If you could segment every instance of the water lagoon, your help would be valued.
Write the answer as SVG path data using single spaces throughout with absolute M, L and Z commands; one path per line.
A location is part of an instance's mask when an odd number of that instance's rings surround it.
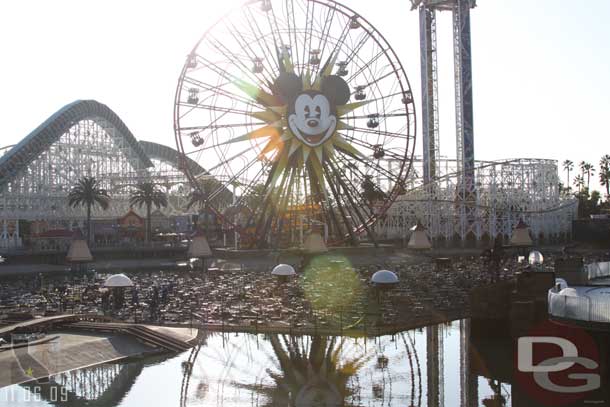
M 0 406 L 29 406 L 84 405 L 133 407 L 146 405 L 157 406 L 445 406 L 459 406 L 463 397 L 469 397 L 479 405 L 483 399 L 491 397 L 494 393 L 487 380 L 470 372 L 467 340 L 469 321 L 455 321 L 450 323 L 383 336 L 366 338 L 223 333 L 211 333 L 193 350 L 178 355 L 147 358 L 116 364 L 102 365 L 51 377 L 49 383 L 12 386 L 0 390 Z M 510 406 L 510 384 L 498 387 Z

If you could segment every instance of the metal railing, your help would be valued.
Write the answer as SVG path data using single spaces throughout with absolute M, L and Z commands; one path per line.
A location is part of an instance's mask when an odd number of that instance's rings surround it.
M 588 279 L 591 280 L 599 278 L 606 278 L 610 277 L 610 262 L 595 262 L 597 263 L 585 264 L 585 271 L 588 275 Z
M 554 288 L 550 289 L 548 293 L 548 314 L 555 317 L 584 321 L 610 323 L 610 288 L 606 287 L 578 287 L 578 289 L 572 288 L 568 288 L 568 292 Z

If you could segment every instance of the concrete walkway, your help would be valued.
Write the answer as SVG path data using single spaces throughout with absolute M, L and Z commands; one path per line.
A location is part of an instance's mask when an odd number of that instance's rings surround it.
M 0 388 L 9 385 L 18 384 L 64 372 L 151 353 L 157 353 L 159 349 L 145 344 L 130 335 L 111 333 L 81 332 L 70 330 L 65 330 L 50 333 L 46 336 L 54 339 L 47 341 L 41 341 L 27 346 L 11 349 L 0 350 Z M 143 325 L 143 327 L 178 340 L 191 343 L 195 341 L 199 332 L 197 328 L 165 327 Z
M 0 387 L 18 384 L 72 370 L 109 362 L 156 351 L 154 348 L 145 345 L 130 337 L 122 335 L 110 335 L 80 334 L 68 332 L 57 332 L 52 334 L 59 337 L 55 340 L 45 343 L 0 352 Z
M 88 269 L 93 269 L 101 273 L 119 270 L 127 270 L 156 269 L 176 267 L 176 260 L 155 258 L 151 259 L 124 259 L 93 262 L 88 265 Z M 11 263 L 0 266 L 0 277 L 14 275 L 21 275 L 45 273 L 56 272 L 68 272 L 72 269 L 67 265 L 33 264 L 17 264 L 13 265 Z

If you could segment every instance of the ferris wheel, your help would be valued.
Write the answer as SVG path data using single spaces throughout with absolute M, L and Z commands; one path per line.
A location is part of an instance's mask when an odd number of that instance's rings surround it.
M 331 241 L 357 240 L 366 233 L 373 237 L 371 227 L 404 189 L 403 182 L 411 168 L 415 143 L 415 110 L 411 88 L 400 61 L 382 35 L 364 18 L 348 8 L 331 0 L 250 0 L 223 18 L 207 31 L 188 55 L 179 80 L 175 98 L 174 121 L 176 143 L 181 153 L 199 163 L 207 171 L 198 175 L 185 165 L 192 188 L 205 198 L 206 204 L 225 223 L 235 226 L 243 238 L 260 244 L 272 240 L 278 244 L 295 240 L 295 230 L 303 230 L 304 225 L 324 225 Z

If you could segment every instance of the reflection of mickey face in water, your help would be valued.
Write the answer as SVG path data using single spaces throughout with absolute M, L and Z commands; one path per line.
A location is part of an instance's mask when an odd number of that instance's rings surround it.
M 323 94 L 316 92 L 308 92 L 299 94 L 294 103 L 294 113 L 290 114 L 288 118 L 288 123 L 291 130 L 296 137 L 310 147 L 314 147 L 323 143 L 333 134 L 336 129 L 337 119 L 335 115 L 331 114 L 331 107 L 328 98 Z
M 279 94 L 288 106 L 288 125 L 294 136 L 309 147 L 316 147 L 327 141 L 336 131 L 337 125 L 336 107 L 349 101 L 350 93 L 348 85 L 340 76 L 329 76 L 323 79 L 321 86 L 321 91 L 309 90 L 303 90 L 302 79 L 295 75 L 284 73 L 278 79 L 275 84 Z

